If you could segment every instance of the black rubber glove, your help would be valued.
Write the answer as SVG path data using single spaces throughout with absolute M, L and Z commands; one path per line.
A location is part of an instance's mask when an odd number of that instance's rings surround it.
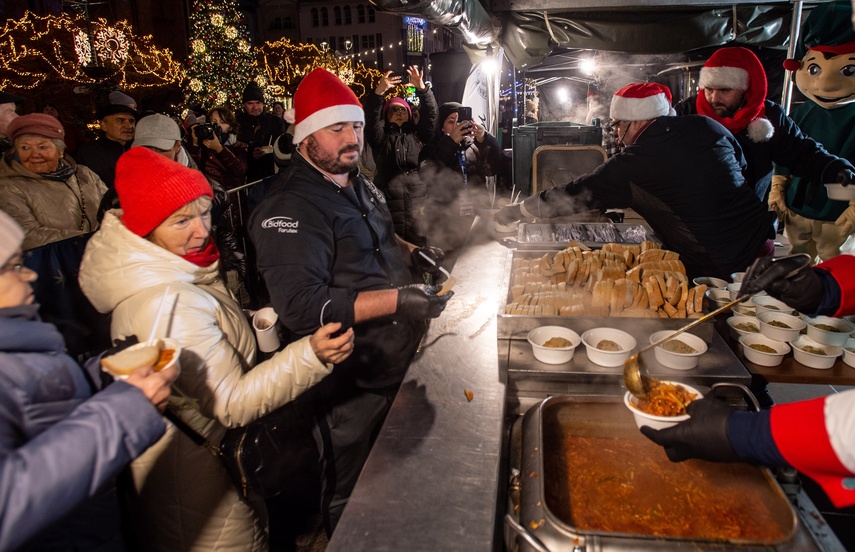
M 436 286 L 429 286 L 422 284 L 413 284 L 398 288 L 398 293 L 396 313 L 415 319 L 429 319 L 439 317 L 454 292 L 449 292 L 443 295 L 435 295 L 441 288 Z
M 855 172 L 849 169 L 843 169 L 838 172 L 836 182 L 841 184 L 845 187 L 855 182 Z
M 764 291 L 795 309 L 805 313 L 815 313 L 823 297 L 823 289 L 822 282 L 819 277 L 809 265 L 809 260 L 804 256 L 793 256 L 774 260 L 770 257 L 763 257 L 756 260 L 745 274 L 741 290 L 750 294 Z M 798 269 L 795 275 L 787 277 L 788 273 Z
M 413 266 L 418 272 L 430 274 L 435 282 L 443 275 L 439 268 L 445 258 L 445 254 L 440 248 L 429 246 L 420 247 L 412 251 L 411 256 L 411 262 Z M 419 253 L 422 253 L 434 261 L 435 264 L 432 264 Z
M 663 446 L 668 457 L 673 462 L 679 462 L 693 458 L 719 462 L 737 462 L 741 460 L 734 451 L 727 435 L 727 425 L 729 417 L 736 409 L 716 399 L 704 398 L 693 401 L 687 408 L 690 419 L 669 428 L 658 430 L 645 426 L 641 428 L 641 432 L 656 444 Z
M 494 214 L 493 219 L 496 223 L 505 226 L 509 225 L 523 218 L 521 210 L 520 204 L 510 204 L 502 208 Z

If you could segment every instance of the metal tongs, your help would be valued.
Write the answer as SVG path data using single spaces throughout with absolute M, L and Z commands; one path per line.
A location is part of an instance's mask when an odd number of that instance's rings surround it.
M 759 289 L 752 289 L 753 279 L 744 280 L 737 298 L 721 307 L 702 316 L 691 323 L 660 339 L 627 358 L 624 365 L 624 384 L 631 394 L 641 399 L 646 399 L 649 392 L 654 386 L 655 379 L 649 376 L 640 359 L 641 354 L 662 344 L 687 331 L 742 302 L 753 294 L 763 290 Z M 772 263 L 787 261 L 793 265 L 792 269 L 782 277 L 789 278 L 809 266 L 811 260 L 809 255 L 803 253 L 772 259 Z M 748 277 L 751 278 L 751 271 L 749 271 Z

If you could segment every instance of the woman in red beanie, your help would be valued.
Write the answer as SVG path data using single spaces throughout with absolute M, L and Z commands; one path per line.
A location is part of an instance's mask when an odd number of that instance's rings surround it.
M 115 184 L 122 210 L 107 211 L 100 230 L 88 242 L 80 272 L 80 286 L 98 311 L 112 313 L 112 336 L 148 336 L 156 321 L 156 337 L 170 337 L 182 345 L 181 374 L 174 385 L 170 405 L 187 424 L 212 442 L 219 442 L 227 428 L 245 425 L 285 404 L 329 374 L 335 364 L 348 357 L 354 344 L 352 329 L 335 338 L 330 336 L 341 328 L 339 323 L 326 324 L 311 336 L 303 337 L 256 366 L 256 344 L 254 334 L 237 302 L 227 290 L 220 275 L 217 249 L 209 235 L 212 189 L 201 172 L 183 166 L 144 148 L 132 148 L 118 159 Z M 197 445 L 172 425 L 163 438 L 131 465 L 136 494 L 131 500 L 132 520 L 139 522 L 135 539 L 145 551 L 267 550 L 266 512 L 261 498 L 241 499 L 217 459 L 206 448 Z M 163 296 L 167 308 L 159 309 Z
M 26 250 L 94 231 L 99 227 L 96 218 L 99 203 L 106 190 L 106 186 L 97 175 L 86 167 L 79 165 L 66 153 L 65 134 L 61 121 L 42 113 L 17 117 L 8 126 L 7 132 L 14 148 L 0 160 L 0 206 L 23 228 L 25 235 L 22 247 Z

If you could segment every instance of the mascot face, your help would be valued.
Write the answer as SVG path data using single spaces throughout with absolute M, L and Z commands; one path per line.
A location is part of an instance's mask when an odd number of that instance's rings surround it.
M 825 109 L 834 109 L 855 102 L 855 52 L 838 55 L 828 54 L 815 50 L 809 50 L 801 62 L 801 67 L 795 72 L 795 81 L 798 88 L 805 96 Z

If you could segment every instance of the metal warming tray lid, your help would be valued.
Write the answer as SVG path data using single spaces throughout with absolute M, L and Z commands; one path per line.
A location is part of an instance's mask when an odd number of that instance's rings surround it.
M 693 460 L 677 464 L 669 462 L 663 450 L 642 436 L 619 397 L 557 396 L 545 400 L 527 411 L 522 425 L 520 524 L 551 551 L 566 550 L 759 550 L 796 551 L 801 547 L 794 539 L 798 526 L 798 516 L 768 469 L 741 464 L 722 464 Z
M 639 244 L 644 240 L 662 243 L 649 226 L 639 223 L 556 223 L 520 223 L 518 228 L 517 247 L 521 249 L 564 249 L 573 240 L 580 242 L 586 246 L 595 249 L 600 248 L 607 243 L 630 244 Z

